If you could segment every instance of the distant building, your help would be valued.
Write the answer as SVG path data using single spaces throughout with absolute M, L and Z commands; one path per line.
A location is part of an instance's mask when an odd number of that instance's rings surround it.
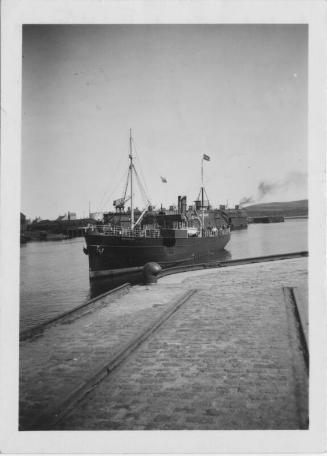
M 76 213 L 68 211 L 68 213 L 62 216 L 60 216 L 55 220 L 59 221 L 76 220 Z

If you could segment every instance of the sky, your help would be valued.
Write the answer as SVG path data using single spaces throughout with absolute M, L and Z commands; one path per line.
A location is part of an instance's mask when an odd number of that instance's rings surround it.
M 23 28 L 22 173 L 22 212 L 29 218 L 39 217 L 52 219 L 71 211 L 82 217 L 88 214 L 90 201 L 92 211 L 113 210 L 112 202 L 123 195 L 129 159 L 129 129 L 132 129 L 136 169 L 144 182 L 148 197 L 155 206 L 176 204 L 178 195 L 187 195 L 189 205 L 197 198 L 201 184 L 201 161 L 203 154 L 210 156 L 210 161 L 204 161 L 204 182 L 210 203 L 216 206 L 227 203 L 231 207 L 241 201 L 258 202 L 287 201 L 307 198 L 307 25 L 221 25 L 28 25 Z M 136 204 L 141 208 L 144 203 L 136 191 Z M 162 183 L 161 176 L 166 177 L 167 183 Z

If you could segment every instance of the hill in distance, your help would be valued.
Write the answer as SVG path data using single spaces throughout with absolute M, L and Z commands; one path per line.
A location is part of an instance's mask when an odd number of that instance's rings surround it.
M 250 217 L 270 215 L 283 215 L 284 217 L 301 216 L 308 216 L 308 201 L 306 198 L 305 200 L 301 200 L 286 202 L 281 202 L 261 203 L 245 206 L 244 207 L 247 213 Z

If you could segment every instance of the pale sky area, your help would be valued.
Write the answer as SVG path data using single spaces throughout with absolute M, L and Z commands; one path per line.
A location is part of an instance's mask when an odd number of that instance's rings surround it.
M 137 154 L 135 165 L 145 182 L 151 202 L 158 207 L 162 203 L 166 207 L 177 202 L 177 196 L 187 194 L 189 204 L 196 199 L 201 183 L 201 158 L 204 153 L 212 159 L 204 164 L 205 184 L 210 201 L 215 206 L 228 202 L 230 207 L 246 197 L 256 202 L 287 201 L 307 198 L 307 25 L 139 25 L 45 26 L 23 26 L 23 123 L 22 146 L 22 211 L 29 218 L 39 217 L 52 219 L 68 211 L 87 216 L 89 201 L 93 210 L 113 210 L 112 201 L 122 196 L 128 164 L 129 132 L 131 127 Z M 168 179 L 166 184 L 161 182 L 160 175 Z M 142 207 L 141 199 L 137 196 L 137 206 Z

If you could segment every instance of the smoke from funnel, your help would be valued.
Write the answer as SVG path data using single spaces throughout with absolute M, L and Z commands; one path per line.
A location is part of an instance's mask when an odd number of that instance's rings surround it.
M 262 181 L 262 182 L 259 183 L 257 191 L 258 193 L 257 199 L 260 200 L 267 194 L 273 192 L 274 190 L 278 185 L 277 183 L 270 183 Z
M 240 206 L 251 203 L 260 202 L 266 195 L 273 194 L 279 191 L 287 191 L 290 189 L 294 189 L 298 191 L 303 191 L 307 184 L 307 176 L 303 173 L 294 171 L 287 174 L 286 178 L 274 182 L 262 181 L 258 184 L 256 197 L 251 196 L 249 197 L 244 197 L 239 201 Z
M 252 196 L 248 197 L 244 197 L 239 201 L 239 205 L 242 206 L 246 204 L 253 203 L 255 202 Z
M 266 195 L 271 193 L 275 193 L 277 191 L 286 191 L 292 188 L 297 190 L 303 191 L 307 184 L 307 176 L 303 173 L 294 171 L 287 174 L 285 178 L 275 182 L 269 182 L 261 181 L 258 186 L 257 193 L 257 200 L 259 201 Z

